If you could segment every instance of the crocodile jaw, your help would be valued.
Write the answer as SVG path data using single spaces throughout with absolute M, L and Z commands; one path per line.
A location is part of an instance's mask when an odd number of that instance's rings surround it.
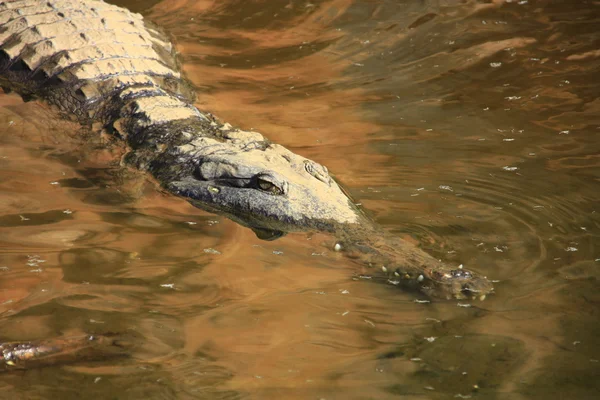
M 270 232 L 274 235 L 288 232 L 318 230 L 333 231 L 340 225 L 359 224 L 360 216 L 359 211 L 343 193 L 336 184 L 334 188 L 317 190 L 310 185 L 289 184 L 288 192 L 284 195 L 275 195 L 250 188 L 243 188 L 218 185 L 209 181 L 201 181 L 188 177 L 182 180 L 173 182 L 167 185 L 167 189 L 187 199 L 192 205 L 210 212 L 222 214 L 243 225 L 254 229 L 258 236 L 262 238 L 260 233 Z
M 333 232 L 339 227 L 360 223 L 362 214 L 331 177 L 325 168 L 280 146 L 256 139 L 256 133 L 252 133 L 251 140 L 236 141 L 202 137 L 176 149 L 169 164 L 178 163 L 187 166 L 176 170 L 186 173 L 166 176 L 159 178 L 168 190 L 187 199 L 192 205 L 208 211 L 223 214 L 241 224 L 254 229 L 260 238 L 275 238 L 286 232 L 319 230 Z M 237 130 L 237 137 L 241 136 Z

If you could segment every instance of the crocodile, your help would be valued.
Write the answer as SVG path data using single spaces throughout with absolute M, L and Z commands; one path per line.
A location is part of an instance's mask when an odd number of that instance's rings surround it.
M 168 192 L 185 199 L 198 208 L 223 215 L 253 230 L 260 239 L 273 240 L 289 232 L 316 231 L 330 233 L 339 242 L 335 245 L 359 263 L 371 267 L 368 274 L 393 285 L 413 287 L 432 297 L 465 299 L 484 298 L 494 287 L 487 278 L 465 269 L 447 266 L 416 246 L 386 233 L 360 210 L 324 166 L 271 142 L 256 131 L 238 129 L 195 107 L 193 90 L 182 75 L 175 49 L 166 35 L 140 15 L 99 0 L 14 0 L 0 2 L 0 85 L 7 91 L 14 91 L 25 99 L 38 98 L 50 104 L 58 113 L 89 127 L 99 127 L 123 141 L 127 150 L 121 162 L 145 172 Z
M 38 341 L 6 342 L 0 344 L 0 372 L 28 369 L 48 366 L 71 362 L 73 359 L 94 361 L 126 356 L 133 345 L 132 341 L 124 335 L 108 334 L 101 335 L 87 335 L 60 337 Z

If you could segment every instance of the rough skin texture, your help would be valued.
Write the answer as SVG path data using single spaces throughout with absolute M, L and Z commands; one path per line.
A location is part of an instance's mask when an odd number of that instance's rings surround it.
M 236 129 L 195 108 L 185 82 L 181 77 L 170 42 L 144 21 L 141 16 L 97 0 L 19 0 L 0 2 L 0 85 L 25 97 L 38 97 L 57 107 L 63 115 L 75 118 L 83 124 L 101 123 L 104 128 L 125 140 L 130 151 L 123 159 L 127 164 L 148 172 L 167 190 L 186 199 L 199 208 L 222 214 L 252 229 L 263 239 L 274 239 L 288 232 L 316 230 L 331 232 L 342 242 L 344 250 L 363 263 L 369 262 L 384 273 L 385 279 L 392 284 L 409 283 L 429 295 L 445 298 L 462 298 L 483 297 L 493 290 L 488 280 L 467 271 L 450 269 L 417 248 L 396 238 L 389 238 L 360 213 L 323 166 L 270 142 L 257 132 Z

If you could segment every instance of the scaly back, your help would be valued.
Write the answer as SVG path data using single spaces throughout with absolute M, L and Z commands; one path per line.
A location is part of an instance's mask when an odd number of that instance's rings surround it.
M 74 116 L 82 123 L 98 121 L 107 126 L 135 114 L 139 126 L 152 126 L 169 121 L 193 118 L 206 119 L 197 109 L 190 105 L 192 98 L 183 94 L 185 85 L 180 76 L 170 43 L 161 34 L 144 22 L 141 16 L 102 1 L 52 0 L 48 1 L 30 0 L 0 2 L 0 82 L 5 89 L 14 90 L 25 97 L 38 96 L 55 105 L 66 115 Z

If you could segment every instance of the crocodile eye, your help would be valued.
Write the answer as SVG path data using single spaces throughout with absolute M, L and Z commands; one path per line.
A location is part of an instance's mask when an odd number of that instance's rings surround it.
M 283 190 L 277 186 L 273 183 L 269 181 L 259 177 L 258 179 L 257 177 L 257 187 L 261 190 L 268 192 L 275 195 L 279 195 L 283 194 Z

